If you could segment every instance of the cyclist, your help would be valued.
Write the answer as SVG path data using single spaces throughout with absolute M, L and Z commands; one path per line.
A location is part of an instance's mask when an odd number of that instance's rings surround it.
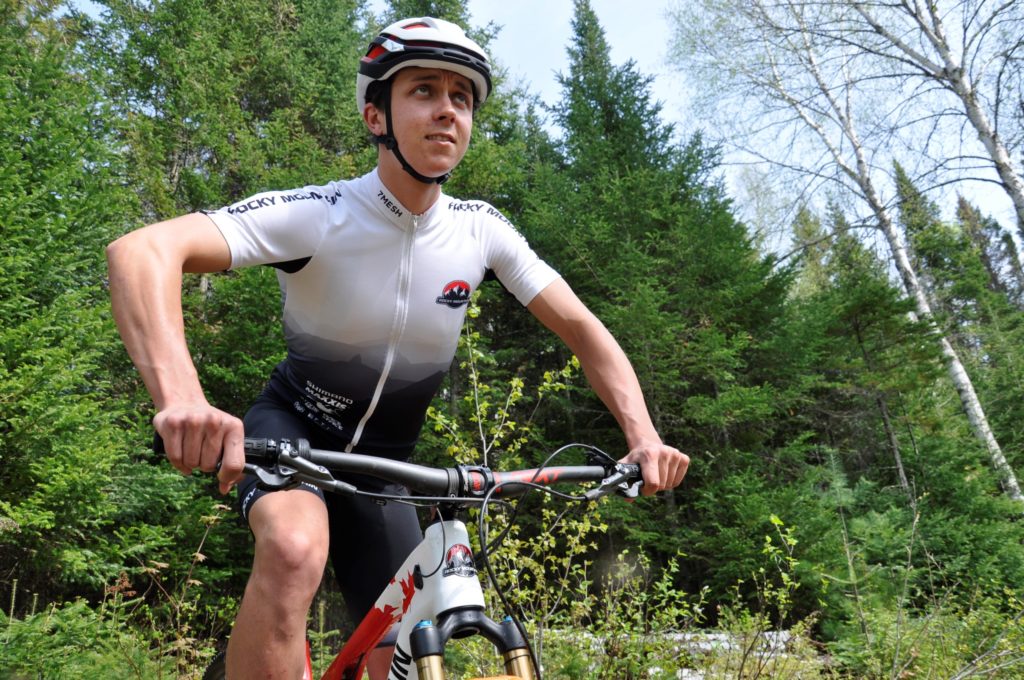
M 229 643 L 227 665 L 233 677 L 296 677 L 303 665 L 306 616 L 330 555 L 351 615 L 358 621 L 421 536 L 416 516 L 409 506 L 328 497 L 313 487 L 267 493 L 243 476 L 242 435 L 307 438 L 314 446 L 405 459 L 411 454 L 429 403 L 453 357 L 470 293 L 490 272 L 578 356 L 591 385 L 621 425 L 629 450 L 624 460 L 641 464 L 648 495 L 680 484 L 690 459 L 662 442 L 651 421 L 635 373 L 615 340 L 551 267 L 541 261 L 498 210 L 483 202 L 452 199 L 440 187 L 468 149 L 474 112 L 491 94 L 490 66 L 484 51 L 453 23 L 426 17 L 395 22 L 376 38 L 359 64 L 356 104 L 378 149 L 377 168 L 360 178 L 293 190 L 261 193 L 214 212 L 189 214 L 133 231 L 108 246 L 110 284 L 115 319 L 127 349 L 155 402 L 154 427 L 164 440 L 168 460 L 181 472 L 212 471 L 220 461 L 219 482 L 223 494 L 238 484 L 240 505 L 255 538 L 254 564 Z M 208 404 L 186 345 L 181 301 L 181 273 L 219 271 L 251 265 L 272 265 L 278 269 L 288 354 L 242 421 Z M 389 657 L 385 651 L 371 662 L 371 677 L 384 678 Z

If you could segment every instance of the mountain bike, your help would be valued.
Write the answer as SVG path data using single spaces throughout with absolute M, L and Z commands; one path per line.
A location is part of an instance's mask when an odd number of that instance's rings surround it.
M 485 598 L 467 527 L 459 517 L 469 506 L 479 506 L 478 539 L 481 547 L 479 562 L 492 581 L 505 609 L 509 610 L 486 557 L 505 535 L 501 534 L 488 544 L 484 520 L 490 503 L 506 502 L 535 488 L 569 501 L 594 501 L 613 492 L 635 499 L 642 484 L 639 466 L 620 463 L 594 447 L 574 445 L 557 450 L 540 468 L 502 472 L 474 464 L 437 468 L 361 454 L 312 449 L 305 440 L 249 439 L 245 441 L 246 471 L 257 476 L 261 487 L 278 490 L 308 482 L 328 492 L 369 497 L 380 502 L 410 502 L 437 506 L 437 519 L 426 529 L 424 539 L 407 558 L 322 676 L 322 680 L 361 680 L 370 653 L 385 640 L 395 648 L 387 680 L 445 680 L 444 649 L 449 640 L 480 634 L 491 642 L 503 660 L 506 675 L 492 678 L 540 680 L 540 668 L 521 623 L 508 616 L 498 623 L 485 614 Z M 393 496 L 365 491 L 334 477 L 333 473 L 359 474 L 406 486 L 414 496 Z M 556 455 L 573 446 L 587 449 L 589 465 L 547 466 Z M 576 496 L 552 489 L 552 484 L 597 482 L 595 486 Z M 219 654 L 207 669 L 203 680 L 225 679 L 224 653 Z M 303 680 L 313 680 L 308 642 Z

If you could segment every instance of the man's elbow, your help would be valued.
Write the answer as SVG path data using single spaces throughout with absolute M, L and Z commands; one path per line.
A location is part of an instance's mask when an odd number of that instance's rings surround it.
M 132 277 L 132 271 L 139 271 L 139 266 L 151 270 L 159 268 L 160 248 L 149 236 L 144 230 L 137 230 L 126 234 L 108 244 L 105 250 L 110 283 L 115 286 L 119 279 Z
M 125 242 L 126 236 L 122 236 L 106 246 L 105 252 L 108 271 L 112 275 L 117 271 L 124 259 L 124 252 L 127 248 Z
M 565 327 L 564 340 L 574 351 L 578 355 L 590 348 L 604 346 L 610 341 L 615 342 L 607 328 L 599 318 L 588 310 L 584 310 L 581 314 L 571 317 Z

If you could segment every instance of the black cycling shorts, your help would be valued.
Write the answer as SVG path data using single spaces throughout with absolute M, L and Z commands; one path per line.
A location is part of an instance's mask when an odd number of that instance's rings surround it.
M 330 531 L 330 557 L 336 577 L 354 624 L 358 623 L 370 610 L 378 597 L 407 557 L 423 538 L 415 508 L 404 503 L 390 502 L 383 505 L 362 497 L 346 497 L 331 493 L 326 494 L 316 487 L 303 484 L 299 488 L 315 494 L 325 502 L 328 511 Z M 244 418 L 245 436 L 295 440 L 299 438 L 307 439 L 313 448 L 343 450 L 345 444 L 297 414 L 269 388 L 255 402 Z M 238 485 L 239 509 L 247 523 L 249 510 L 260 497 L 273 492 L 257 488 L 255 476 L 249 475 Z M 404 486 L 391 484 L 372 478 L 338 475 L 339 479 L 355 484 L 360 488 L 400 495 L 409 495 Z

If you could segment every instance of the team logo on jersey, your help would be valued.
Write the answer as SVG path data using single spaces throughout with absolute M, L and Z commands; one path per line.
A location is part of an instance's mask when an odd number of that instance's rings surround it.
M 453 575 L 468 577 L 475 577 L 477 573 L 472 553 L 468 546 L 461 544 L 455 544 L 448 550 L 445 560 L 445 567 L 443 571 L 443 576 L 446 577 Z
M 469 284 L 462 280 L 454 280 L 445 285 L 441 296 L 436 298 L 436 303 L 455 309 L 468 304 L 471 292 L 471 288 Z

